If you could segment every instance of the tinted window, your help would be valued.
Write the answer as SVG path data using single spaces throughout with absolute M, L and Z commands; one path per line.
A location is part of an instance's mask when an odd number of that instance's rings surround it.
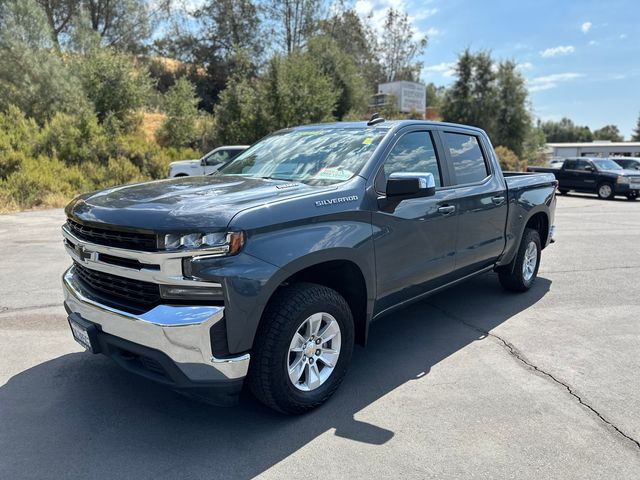
M 454 133 L 444 133 L 443 138 L 447 151 L 451 159 L 452 165 L 455 175 L 457 184 L 477 183 L 487 177 L 488 171 L 477 137 L 470 135 Z
M 437 187 L 441 186 L 440 172 L 432 138 L 429 132 L 424 131 L 422 132 L 411 132 L 404 135 L 394 146 L 388 155 L 383 166 L 383 174 L 378 176 L 376 189 L 380 191 L 385 190 L 386 181 L 391 173 L 401 172 L 418 173 L 432 173 Z
M 575 169 L 576 167 L 576 160 L 573 160 L 569 159 L 565 161 L 564 166 L 565 169 Z
M 574 169 L 584 171 L 586 171 L 588 166 L 590 166 L 589 162 L 588 162 L 584 160 L 577 160 Z

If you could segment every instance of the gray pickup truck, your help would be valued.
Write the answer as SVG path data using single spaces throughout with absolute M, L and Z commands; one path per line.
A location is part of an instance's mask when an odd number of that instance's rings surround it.
M 374 119 L 369 122 L 323 124 L 281 130 L 257 142 L 215 175 L 164 180 L 127 186 L 81 195 L 66 207 L 67 220 L 62 229 L 64 244 L 74 263 L 63 276 L 65 304 L 74 338 L 90 352 L 105 354 L 127 370 L 216 403 L 232 404 L 245 384 L 263 403 L 285 414 L 303 413 L 325 402 L 338 387 L 348 369 L 355 343 L 365 345 L 371 321 L 407 304 L 481 273 L 495 270 L 506 290 L 526 292 L 536 279 L 542 251 L 553 240 L 556 181 L 552 174 L 503 174 L 486 133 L 475 128 L 447 123 Z

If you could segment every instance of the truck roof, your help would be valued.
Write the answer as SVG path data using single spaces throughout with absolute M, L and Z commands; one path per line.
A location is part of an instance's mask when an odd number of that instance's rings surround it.
M 301 126 L 292 127 L 283 130 L 306 130 L 317 129 L 346 128 L 366 128 L 368 127 L 390 129 L 413 125 L 420 125 L 436 127 L 451 127 L 469 129 L 483 134 L 485 133 L 481 128 L 465 125 L 445 122 L 422 120 L 385 120 L 374 125 L 368 125 L 368 121 L 348 122 L 336 122 L 312 124 Z

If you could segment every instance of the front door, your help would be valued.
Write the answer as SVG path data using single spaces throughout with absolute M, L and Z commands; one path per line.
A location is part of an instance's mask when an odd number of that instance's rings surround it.
M 589 161 L 581 159 L 577 159 L 573 160 L 567 160 L 568 164 L 565 165 L 565 174 L 567 178 L 568 187 L 580 191 L 596 191 L 597 183 L 597 176 L 595 172 L 595 169 Z
M 375 250 L 378 303 L 376 309 L 378 313 L 405 300 L 410 299 L 447 282 L 447 276 L 453 271 L 458 218 L 451 202 L 452 192 L 443 189 L 445 176 L 434 145 L 433 133 L 427 130 L 412 130 L 402 135 L 389 152 L 375 179 L 375 189 L 378 195 L 378 208 L 372 215 L 374 245 Z M 436 183 L 436 195 L 429 197 L 408 199 L 400 201 L 387 199 L 385 195 L 386 181 L 389 175 L 397 172 L 420 173 L 432 173 Z

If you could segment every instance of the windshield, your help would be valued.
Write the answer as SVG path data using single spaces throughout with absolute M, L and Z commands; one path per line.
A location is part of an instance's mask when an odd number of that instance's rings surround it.
M 359 172 L 387 132 L 384 128 L 324 128 L 315 130 L 310 129 L 292 130 L 277 133 L 267 137 L 236 157 L 233 161 L 218 172 L 223 175 L 237 175 L 295 181 L 313 185 L 328 185 L 348 180 Z
M 592 160 L 592 161 L 599 170 L 622 170 L 622 167 L 618 164 L 612 160 L 606 159 L 600 159 L 598 160 Z

